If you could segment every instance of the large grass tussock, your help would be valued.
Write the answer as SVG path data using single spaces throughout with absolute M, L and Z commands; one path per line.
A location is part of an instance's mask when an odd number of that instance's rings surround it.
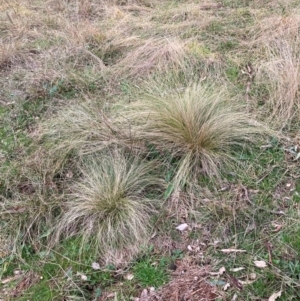
M 177 172 L 176 178 L 180 181 L 191 176 L 192 174 L 197 175 L 201 171 L 210 176 L 219 176 L 221 165 L 229 162 L 233 160 L 232 152 L 242 145 L 246 141 L 247 143 L 255 137 L 255 134 L 261 133 L 261 128 L 251 125 L 251 119 L 245 112 L 229 101 L 224 90 L 218 93 L 214 92 L 209 88 L 199 85 L 192 85 L 183 92 L 173 91 L 157 96 L 149 96 L 128 106 L 126 114 L 127 118 L 132 121 L 132 134 L 137 140 L 140 139 L 153 145 L 157 149 L 167 154 L 174 159 L 178 159 L 180 163 Z

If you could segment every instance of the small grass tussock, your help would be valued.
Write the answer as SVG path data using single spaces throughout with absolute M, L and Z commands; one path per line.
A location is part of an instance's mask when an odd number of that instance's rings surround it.
M 84 103 L 72 105 L 70 107 L 59 112 L 56 117 L 46 121 L 41 125 L 39 141 L 50 151 L 55 161 L 62 161 L 71 153 L 81 156 L 98 152 L 108 147 L 115 145 L 121 145 L 125 146 L 131 142 L 126 140 L 126 135 L 121 135 L 122 130 L 120 129 L 119 125 L 114 124 L 111 119 L 107 115 L 104 109 L 98 104 L 92 103 Z
M 57 232 L 54 239 L 58 241 L 60 237 L 80 236 L 82 240 L 82 246 L 86 244 L 92 244 L 96 251 L 102 254 L 102 259 L 109 261 L 113 259 L 118 261 L 137 252 L 139 248 L 148 238 L 151 217 L 156 210 L 155 201 L 147 196 L 147 190 L 151 187 L 158 187 L 163 185 L 162 181 L 151 174 L 155 166 L 151 163 L 140 162 L 138 159 L 131 159 L 126 155 L 116 152 L 102 157 L 101 159 L 93 158 L 87 160 L 82 170 L 83 178 L 79 183 L 75 183 L 71 190 L 70 201 L 66 203 L 66 211 L 60 220 L 57 228 Z
M 148 38 L 142 45 L 131 51 L 117 64 L 124 67 L 122 71 L 131 76 L 140 76 L 144 74 L 148 74 L 154 69 L 158 71 L 165 71 L 171 69 L 184 69 L 184 61 L 187 54 L 186 53 L 185 46 L 183 42 L 176 38 Z
M 134 102 L 125 108 L 125 115 L 131 122 L 132 137 L 149 143 L 162 153 L 167 152 L 171 158 L 175 159 L 179 162 L 175 178 L 178 183 L 185 179 L 191 178 L 192 173 L 195 177 L 202 172 L 210 176 L 219 176 L 221 166 L 234 160 L 233 152 L 238 147 L 242 147 L 243 142 L 255 141 L 257 134 L 262 134 L 262 127 L 251 124 L 251 118 L 232 101 L 228 101 L 225 91 L 215 92 L 210 88 L 199 84 L 189 86 L 184 92 L 174 91 L 160 95 L 147 95 L 140 101 Z

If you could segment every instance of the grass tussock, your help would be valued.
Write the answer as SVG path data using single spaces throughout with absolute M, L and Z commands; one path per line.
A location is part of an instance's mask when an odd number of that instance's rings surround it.
M 162 181 L 151 174 L 155 165 L 142 162 L 136 159 L 133 160 L 122 154 L 116 153 L 110 155 L 95 159 L 90 159 L 85 165 L 82 171 L 83 176 L 81 181 L 73 185 L 70 197 L 70 201 L 66 203 L 66 211 L 59 222 L 57 229 L 56 242 L 61 237 L 79 236 L 82 240 L 82 245 L 91 244 L 98 253 L 102 254 L 102 260 L 105 261 L 113 260 L 114 262 L 120 260 L 119 256 L 126 257 L 134 254 L 139 248 L 148 238 L 151 217 L 155 210 L 155 200 L 149 198 L 149 188 L 154 186 L 158 187 L 162 185 Z
M 298 55 L 300 47 L 300 41 L 298 36 L 300 25 L 300 21 L 299 14 L 292 12 L 283 16 L 275 15 L 260 21 L 256 26 L 256 33 L 251 43 L 257 49 L 260 59 L 255 80 L 260 86 L 266 96 L 264 97 L 263 101 L 265 105 L 263 114 L 270 124 L 277 128 L 282 129 L 287 126 L 290 127 L 291 123 L 299 119 L 299 64 Z
M 274 42 L 266 46 L 266 51 L 268 59 L 260 67 L 258 71 L 258 79 L 259 81 L 268 83 L 269 97 L 267 104 L 271 113 L 270 118 L 279 122 L 279 126 L 283 128 L 296 117 L 299 117 L 299 91 L 300 69 L 298 55 L 300 43 L 299 39 L 295 40 L 292 44 L 288 41 L 283 39 L 282 40 Z
M 257 81 L 268 89 L 268 96 L 265 101 L 268 108 L 270 123 L 275 124 L 276 127 L 283 128 L 293 120 L 299 117 L 299 84 L 300 68 L 298 57 L 300 46 L 300 41 L 298 35 L 300 24 L 300 19 L 298 15 L 292 15 L 285 17 L 274 17 L 268 20 L 268 25 L 261 21 L 261 31 L 256 38 L 255 43 L 262 49 L 263 59 L 258 68 L 257 73 Z
M 174 70 L 183 69 L 184 67 L 184 61 L 186 54 L 184 43 L 177 39 L 173 38 L 148 38 L 143 44 L 127 54 L 125 58 L 121 60 L 119 64 L 124 67 L 124 71 L 133 76 L 149 74 L 154 68 L 158 71 L 165 71 L 170 69 Z
M 179 160 L 179 164 L 176 175 L 176 179 L 180 182 L 184 179 L 188 178 L 192 175 L 199 175 L 199 171 L 210 176 L 219 176 L 221 166 L 228 163 L 234 159 L 233 153 L 236 148 L 242 146 L 244 142 L 248 142 L 254 139 L 255 135 L 262 132 L 261 128 L 250 125 L 250 117 L 243 111 L 227 99 L 224 91 L 218 92 L 214 92 L 209 88 L 198 84 L 189 86 L 184 92 L 174 91 L 158 96 L 154 96 L 146 97 L 140 101 L 131 104 L 127 109 L 126 115 L 132 122 L 132 135 L 137 139 L 143 140 L 154 146 L 156 149 L 168 154 L 171 158 Z
M 292 40 L 298 36 L 298 32 L 300 23 L 300 19 L 299 14 L 291 13 L 285 16 L 277 15 L 264 18 L 258 22 L 255 26 L 255 32 L 254 38 L 252 42 L 255 43 L 264 43 L 276 40 L 276 39 L 281 38 L 291 39 Z
M 90 104 L 71 105 L 68 110 L 63 110 L 54 118 L 47 121 L 42 125 L 40 141 L 44 144 L 57 159 L 61 158 L 63 160 L 69 153 L 77 154 L 81 156 L 84 155 L 98 152 L 106 148 L 117 144 L 121 145 L 122 141 L 127 140 L 122 136 L 118 138 L 118 133 L 122 131 L 107 116 L 105 112 L 100 105 Z M 123 145 L 127 145 L 125 141 Z

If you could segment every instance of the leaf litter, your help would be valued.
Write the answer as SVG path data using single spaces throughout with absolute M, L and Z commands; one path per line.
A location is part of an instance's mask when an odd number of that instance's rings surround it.
M 180 261 L 176 262 L 177 269 L 172 273 L 172 280 L 165 286 L 149 295 L 149 298 L 144 300 L 145 299 L 140 298 L 140 301 L 166 301 L 164 300 L 173 301 L 183 300 L 188 301 L 214 301 L 219 297 L 220 293 L 216 287 L 209 282 L 210 274 L 210 266 L 200 266 L 194 262 L 190 259 Z

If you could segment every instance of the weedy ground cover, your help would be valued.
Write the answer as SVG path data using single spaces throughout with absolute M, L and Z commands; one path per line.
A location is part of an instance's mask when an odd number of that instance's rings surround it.
M 0 300 L 180 300 L 299 300 L 300 261 L 299 102 L 299 5 L 297 1 L 225 1 L 213 2 L 193 1 L 106 1 L 82 0 L 78 1 L 4 0 L 0 5 Z

